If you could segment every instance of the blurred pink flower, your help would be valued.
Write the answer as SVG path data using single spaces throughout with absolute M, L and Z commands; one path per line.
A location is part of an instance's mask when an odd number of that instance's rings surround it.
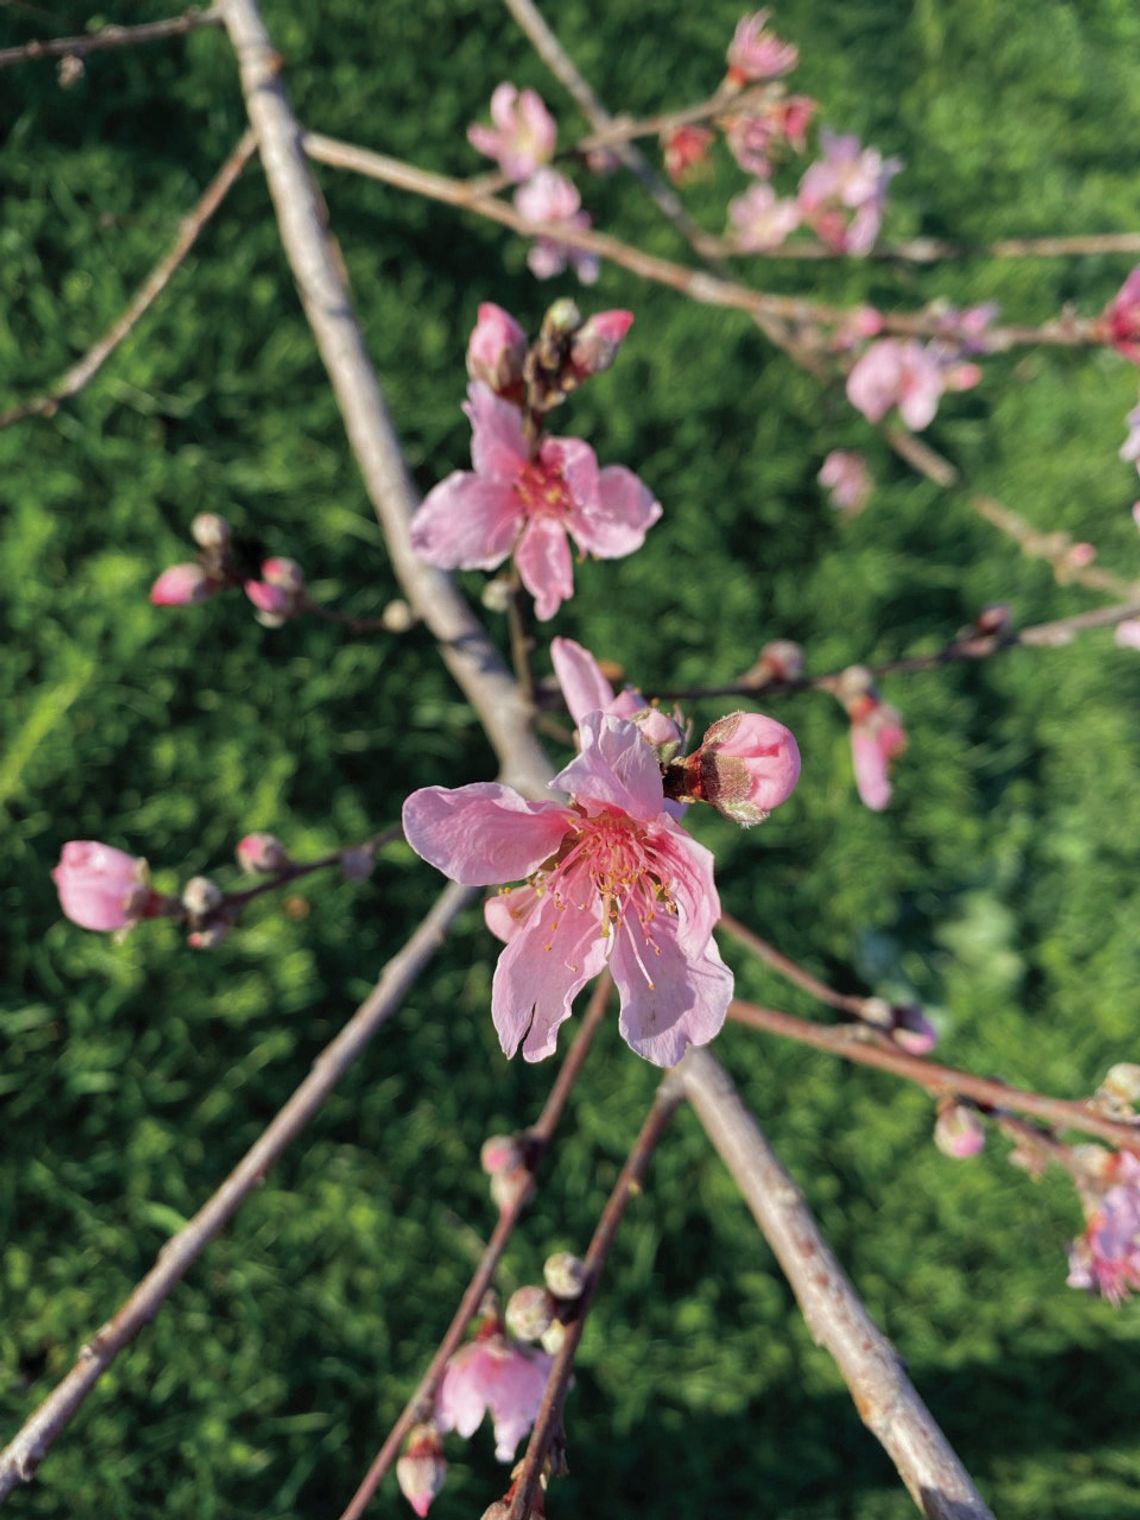
M 1129 619 L 1117 625 L 1115 632 L 1115 642 L 1120 647 L 1140 650 L 1140 619 Z
M 806 148 L 806 133 L 818 107 L 816 100 L 804 95 L 793 95 L 779 100 L 773 108 L 772 115 L 778 135 L 787 141 L 796 152 L 804 152 Z
M 503 1462 L 512 1462 L 519 1442 L 530 1430 L 537 1415 L 553 1360 L 545 1353 L 522 1346 L 497 1331 L 466 1343 L 450 1358 L 436 1397 L 435 1422 L 443 1433 L 454 1430 L 463 1438 L 471 1437 L 489 1411 L 493 1422 L 497 1458 Z
M 1132 1290 L 1140 1288 L 1140 1160 L 1123 1150 L 1111 1158 L 1108 1169 L 1111 1185 L 1090 1213 L 1086 1230 L 1070 1247 L 1068 1285 L 1097 1292 L 1117 1306 L 1124 1301 Z
M 397 1483 L 402 1493 L 421 1520 L 426 1516 L 433 1501 L 443 1489 L 446 1480 L 447 1464 L 444 1458 L 440 1434 L 431 1423 L 412 1426 L 403 1453 L 396 1464 Z
M 951 1103 L 939 1111 L 934 1128 L 934 1143 L 943 1154 L 953 1159 L 969 1159 L 981 1152 L 985 1144 L 985 1128 L 977 1111 L 971 1106 L 960 1103 Z
M 547 621 L 574 591 L 569 536 L 582 552 L 608 559 L 624 557 L 640 547 L 648 530 L 663 511 L 642 482 L 624 466 L 599 468 L 593 451 L 583 440 L 545 437 L 532 459 L 518 409 L 495 396 L 486 385 L 474 381 L 465 410 L 472 423 L 472 471 L 455 471 L 430 492 L 412 519 L 412 546 L 423 559 L 444 569 L 494 569 L 513 552 L 522 581 L 535 600 L 537 617 Z
M 590 316 L 572 336 L 570 346 L 570 361 L 576 378 L 579 382 L 609 369 L 613 364 L 634 320 L 633 313 L 622 309 L 610 309 Z
M 79 926 L 96 931 L 111 931 L 123 928 L 146 916 L 148 908 L 160 901 L 149 887 L 146 861 L 100 842 L 72 840 L 64 844 L 59 863 L 51 873 L 64 915 Z
M 259 579 L 248 579 L 242 583 L 245 594 L 261 615 L 261 620 L 268 626 L 278 626 L 303 611 L 305 604 L 305 584 L 303 572 L 295 560 L 280 556 L 272 556 L 261 563 Z
M 1140 363 L 1140 266 L 1131 272 L 1124 284 L 1107 308 L 1105 315 L 1107 320 L 1110 344 L 1123 356 L 1135 363 Z
M 936 355 L 917 340 L 885 338 L 873 342 L 851 368 L 847 381 L 847 395 L 852 404 L 872 422 L 880 422 L 893 407 L 897 407 L 904 422 L 913 430 L 921 431 L 933 420 L 945 385 L 944 375 Z
M 497 394 L 513 400 L 521 399 L 523 372 L 528 346 L 526 334 L 512 315 L 494 303 L 484 302 L 479 305 L 477 322 L 470 336 L 466 359 L 467 371 L 470 379 L 484 382 Z
M 729 218 L 737 245 L 743 250 L 756 252 L 779 247 L 800 224 L 801 216 L 799 208 L 795 201 L 778 198 L 774 189 L 769 184 L 755 183 L 742 195 L 731 200 L 728 207 Z
M 736 85 L 773 79 L 789 73 L 797 66 L 799 55 L 798 48 L 766 30 L 770 12 L 767 7 L 745 16 L 739 22 L 727 52 L 728 76 Z
M 581 209 L 580 195 L 574 184 L 563 175 L 551 169 L 541 169 L 515 192 L 514 203 L 519 213 L 529 221 L 539 223 L 563 223 L 569 229 L 588 230 L 592 223 L 590 215 Z M 597 255 L 564 244 L 555 237 L 541 235 L 528 252 L 527 263 L 536 278 L 547 279 L 562 273 L 569 263 L 581 282 L 588 285 L 597 282 L 600 270 L 600 261 Z
M 737 164 L 744 172 L 766 180 L 772 173 L 771 152 L 778 138 L 777 126 L 770 115 L 750 112 L 731 115 L 725 128 L 725 140 Z
M 676 127 L 660 135 L 665 171 L 674 182 L 683 183 L 694 176 L 696 172 L 706 164 L 711 146 L 715 140 L 715 133 L 707 127 L 689 124 Z
M 808 167 L 801 180 L 797 198 L 805 219 L 834 250 L 860 256 L 870 252 L 878 236 L 884 214 L 889 182 L 903 168 L 900 158 L 884 159 L 878 149 L 864 148 L 855 135 L 836 135 L 824 129 L 819 136 L 823 157 Z
M 473 123 L 467 130 L 468 140 L 478 151 L 497 161 L 503 174 L 512 182 L 525 180 L 553 157 L 557 134 L 557 125 L 538 93 L 532 89 L 518 90 L 512 83 L 504 82 L 497 86 L 491 98 L 490 111 L 493 127 Z
M 1119 450 L 1119 457 L 1127 461 L 1135 461 L 1140 471 L 1140 404 L 1126 416 L 1126 425 L 1128 429 L 1128 434 L 1124 443 Z M 1140 518 L 1137 518 L 1138 526 L 1140 526 Z
M 897 710 L 871 695 L 852 705 L 851 734 L 856 785 L 861 799 L 866 806 L 875 811 L 882 811 L 888 806 L 892 793 L 890 772 L 893 761 L 906 750 L 907 741 L 901 717 Z
M 215 594 L 221 587 L 221 582 L 196 563 L 181 563 L 168 568 L 155 581 L 150 592 L 150 603 L 159 606 L 195 605 Z
M 635 1052 L 660 1067 L 673 1065 L 690 1045 L 703 1045 L 719 1033 L 734 986 L 712 936 L 720 912 L 711 853 L 689 836 L 665 810 L 660 764 L 635 723 L 598 711 L 589 712 L 580 725 L 582 751 L 551 784 L 571 797 L 571 805 L 529 802 L 502 784 L 473 784 L 455 790 L 433 787 L 414 792 L 404 805 L 404 832 L 414 850 L 452 879 L 473 886 L 525 880 L 527 885 L 486 903 L 487 926 L 506 943 L 493 977 L 492 1014 L 504 1053 L 535 1061 L 554 1053 L 558 1030 L 582 986 L 608 966 L 620 993 L 619 1032 Z
M 818 475 L 818 482 L 831 492 L 831 505 L 851 516 L 855 516 L 864 510 L 872 491 L 873 483 L 864 455 L 855 451 L 833 450 L 826 457 Z

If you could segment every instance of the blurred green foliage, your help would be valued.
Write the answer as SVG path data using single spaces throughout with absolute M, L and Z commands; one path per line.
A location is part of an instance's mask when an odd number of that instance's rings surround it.
M 161 303 L 88 391 L 56 417 L 1 433 L 3 923 L 0 1406 L 12 1429 L 282 1103 L 441 885 L 401 844 L 387 848 L 371 885 L 304 884 L 291 914 L 268 902 L 214 955 L 194 955 L 162 924 L 117 945 L 61 921 L 48 873 L 65 838 L 93 836 L 150 856 L 160 886 L 224 864 L 244 829 L 273 828 L 302 856 L 380 827 L 412 786 L 489 777 L 493 757 L 422 633 L 352 642 L 323 624 L 261 630 L 239 597 L 180 612 L 150 608 L 145 591 L 160 567 L 186 556 L 189 518 L 211 509 L 304 563 L 320 595 L 367 616 L 396 590 L 287 272 L 259 170 L 248 171 Z M 19 1516 L 334 1517 L 445 1326 L 493 1214 L 475 1160 L 482 1137 L 533 1117 L 553 1072 L 502 1061 L 487 1014 L 492 945 L 474 913 L 326 1108 L 98 1390 L 12 1512 Z M 806 760 L 799 796 L 760 832 L 693 820 L 717 853 L 725 905 L 842 986 L 912 993 L 938 1011 L 947 1059 L 1064 1095 L 1089 1091 L 1112 1060 L 1135 1058 L 1138 664 L 1102 632 L 1060 651 L 1020 653 L 888 684 L 913 736 L 890 812 L 874 817 L 856 803 L 842 714 L 823 696 L 785 703 Z M 725 680 L 776 635 L 802 640 L 815 669 L 937 645 L 988 601 L 1007 600 L 1023 623 L 1088 606 L 949 496 L 907 474 L 844 403 L 769 350 L 755 327 L 607 269 L 585 306 L 630 305 L 638 319 L 618 366 L 575 399 L 560 424 L 644 474 L 667 508 L 641 555 L 586 567 L 559 625 L 645 684 Z M 1033 1183 L 1006 1165 L 1001 1141 L 968 1166 L 933 1151 L 929 1100 L 878 1076 L 732 1028 L 717 1046 L 799 1179 L 843 1261 L 1004 1520 L 1140 1517 L 1138 1320 L 1066 1289 L 1064 1248 L 1080 1213 L 1062 1178 Z M 585 1342 L 568 1421 L 572 1474 L 551 1498 L 554 1515 L 711 1514 L 886 1520 L 912 1512 L 693 1119 L 681 1116 L 622 1235 Z M 966 238 L 1135 227 L 1140 14 L 1131 0 L 786 0 L 776 20 L 804 52 L 798 85 L 823 100 L 823 120 L 904 157 L 887 228 Z M 225 38 L 201 32 L 180 43 L 97 57 L 69 92 L 43 63 L 1 76 L 0 406 L 51 382 L 116 315 L 243 128 L 242 107 Z M 542 89 L 571 137 L 582 125 L 502 10 L 468 0 L 331 0 L 319 6 L 265 5 L 297 108 L 307 124 L 452 173 L 476 169 L 463 132 L 504 76 Z M 494 298 L 533 325 L 569 281 L 537 287 L 516 241 L 443 208 L 321 172 L 370 343 L 421 487 L 465 461 L 462 352 L 478 300 Z M 1051 351 L 989 361 L 980 391 L 948 399 L 931 435 L 971 476 L 1038 524 L 1092 539 L 1123 574 L 1139 574 L 1130 471 L 1115 457 L 1136 377 L 1114 354 Z M 567 3 L 548 10 L 604 99 L 636 112 L 687 103 L 715 86 L 737 5 Z M 550 1248 L 583 1246 L 656 1081 L 608 1028 L 572 1101 L 554 1166 L 506 1261 L 505 1284 L 532 1279 Z M 766 264 L 758 272 L 771 287 L 898 305 L 997 298 L 1013 321 L 1045 319 L 1067 300 L 1095 312 L 1122 281 L 1124 260 L 970 262 L 933 270 Z M 862 519 L 837 521 L 814 482 L 833 446 L 866 448 L 880 485 Z M 663 253 L 679 249 L 634 185 L 613 178 L 584 191 L 602 224 Z M 439 1519 L 479 1513 L 504 1483 L 484 1431 L 455 1456 Z M 799 995 L 734 955 L 744 993 L 812 1014 Z M 712 227 L 740 181 L 726 164 L 691 200 Z M 34 7 L 9 6 L 5 42 L 43 29 Z M 92 19 L 71 0 L 52 9 L 61 33 Z M 148 2 L 95 19 L 138 20 L 165 13 Z M 375 1513 L 407 1513 L 393 1485 Z

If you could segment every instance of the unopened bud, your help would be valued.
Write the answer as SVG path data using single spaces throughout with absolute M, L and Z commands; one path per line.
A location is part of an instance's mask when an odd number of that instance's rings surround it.
M 402 1493 L 418 1516 L 426 1516 L 431 1504 L 441 1491 L 446 1480 L 447 1466 L 444 1458 L 441 1438 L 434 1426 L 422 1424 L 413 1427 L 409 1433 L 404 1452 L 396 1464 L 397 1481 Z
M 805 665 L 804 651 L 800 645 L 790 640 L 778 640 L 767 643 L 761 650 L 758 665 L 769 673 L 770 679 L 789 683 L 797 681 L 802 677 Z
M 68 54 L 59 61 L 57 73 L 57 77 L 60 88 L 66 90 L 72 88 L 84 78 L 86 71 L 86 66 L 82 58 L 73 54 Z
M 894 1042 L 911 1055 L 924 1056 L 934 1049 L 938 1042 L 938 1031 L 918 1005 L 907 1004 L 894 1007 L 895 1026 L 891 1032 Z
M 660 762 L 666 764 L 677 755 L 685 740 L 685 728 L 679 712 L 675 709 L 673 716 L 669 716 L 653 705 L 649 705 L 632 712 L 629 717 L 637 726 L 644 741 L 657 751 Z
M 1012 609 L 1006 604 L 994 604 L 984 608 L 975 621 L 975 629 L 978 634 L 992 636 L 1004 633 L 1012 627 Z
M 937 1148 L 945 1155 L 954 1159 L 968 1159 L 979 1153 L 985 1145 L 985 1131 L 984 1126 L 976 1110 L 962 1103 L 951 1103 L 939 1111 L 934 1130 L 934 1141 Z
M 570 361 L 579 380 L 604 372 L 612 366 L 634 320 L 632 312 L 616 309 L 594 314 L 573 334 L 570 344 Z
M 405 633 L 416 623 L 416 617 L 408 603 L 402 599 L 397 598 L 388 603 L 384 608 L 381 615 L 381 620 L 384 628 L 388 631 L 395 633 Z
M 477 322 L 469 341 L 466 360 L 468 374 L 474 380 L 483 382 L 500 396 L 510 396 L 520 390 L 528 347 L 526 335 L 515 319 L 502 308 L 489 302 L 479 305 Z
M 498 576 L 484 584 L 481 594 L 481 603 L 487 610 L 498 613 L 505 613 L 511 604 L 514 592 L 510 579 L 505 576 Z
M 483 1171 L 490 1175 L 512 1171 L 520 1168 L 523 1163 L 522 1151 L 515 1137 L 496 1135 L 487 1139 L 481 1147 L 480 1161 Z
M 527 1285 L 516 1290 L 508 1301 L 505 1313 L 505 1323 L 510 1334 L 519 1340 L 530 1342 L 539 1340 L 549 1327 L 553 1319 L 551 1300 L 546 1289 L 535 1285 Z
M 181 898 L 182 906 L 194 918 L 201 918 L 220 906 L 224 899 L 224 894 L 214 881 L 204 876 L 198 876 L 189 880 L 184 887 Z
M 529 1179 L 529 1174 L 523 1167 L 513 1170 L 496 1172 L 491 1177 L 489 1187 L 491 1198 L 501 1212 L 505 1212 L 515 1206 L 525 1189 Z
M 181 563 L 168 568 L 155 581 L 150 592 L 150 602 L 157 606 L 197 605 L 220 590 L 220 581 L 208 573 L 201 565 L 194 563 Z
M 795 738 L 784 725 L 762 714 L 736 712 L 714 723 L 706 732 L 699 748 L 684 761 L 685 797 L 709 802 L 722 814 L 745 828 L 764 821 L 771 811 L 789 798 L 799 779 L 801 761 Z
M 568 336 L 581 326 L 582 320 L 580 311 L 575 302 L 569 298 L 557 299 L 547 310 L 542 321 L 541 334 L 543 338 Z
M 232 535 L 229 523 L 217 513 L 200 513 L 193 518 L 190 527 L 191 538 L 203 549 L 209 551 L 219 551 L 227 548 L 231 541 Z
M 585 1282 L 586 1270 L 582 1261 L 570 1252 L 558 1252 L 549 1257 L 544 1264 L 543 1272 L 546 1285 L 555 1298 L 563 1300 L 573 1300 L 581 1295 Z
M 860 1017 L 866 1022 L 881 1030 L 892 1031 L 895 1025 L 895 1010 L 893 1005 L 882 997 L 872 996 L 862 1000 Z
M 305 586 L 303 573 L 298 563 L 290 558 L 276 556 L 265 560 L 261 566 L 261 580 L 248 579 L 243 584 L 246 595 L 256 608 L 264 625 L 270 627 L 277 627 L 301 610 Z
M 289 858 L 284 846 L 276 837 L 268 833 L 252 833 L 243 837 L 236 848 L 236 857 L 240 867 L 250 874 L 274 874 L 281 871 L 289 865 Z
M 1132 1063 L 1117 1063 L 1110 1068 L 1098 1090 L 1097 1098 L 1104 1098 L 1130 1112 L 1133 1106 L 1140 1098 L 1140 1065 Z
M 340 856 L 340 864 L 343 875 L 347 881 L 357 883 L 368 880 L 375 868 L 375 853 L 372 845 L 362 845 L 343 851 Z
M 187 936 L 187 943 L 191 948 L 203 950 L 213 949 L 220 945 L 229 934 L 230 926 L 222 922 L 216 922 L 202 929 L 191 931 Z
M 543 1349 L 552 1356 L 557 1355 L 563 1344 L 565 1337 L 565 1326 L 560 1320 L 554 1319 L 541 1338 L 540 1343 Z

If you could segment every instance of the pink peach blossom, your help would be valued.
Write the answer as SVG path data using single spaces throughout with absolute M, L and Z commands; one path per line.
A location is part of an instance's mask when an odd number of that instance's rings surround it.
M 668 748 L 675 752 L 684 740 L 684 729 L 678 721 L 651 704 L 633 686 L 627 686 L 617 695 L 593 655 L 581 645 L 567 638 L 557 637 L 551 642 L 551 654 L 556 676 L 571 717 L 579 724 L 590 712 L 599 711 L 637 723 L 644 740 L 654 748 Z
M 952 1159 L 969 1159 L 980 1153 L 985 1145 L 985 1128 L 976 1109 L 966 1104 L 952 1103 L 940 1110 L 937 1117 L 934 1130 L 934 1143 L 941 1152 Z
M 824 129 L 819 136 L 823 157 L 808 167 L 801 180 L 797 198 L 805 220 L 811 224 L 821 238 L 837 251 L 863 256 L 873 248 L 883 219 L 890 180 L 900 171 L 903 162 L 896 158 L 884 159 L 878 149 L 864 149 L 855 135 L 836 135 Z
M 778 135 L 785 139 L 796 152 L 804 153 L 806 146 L 806 135 L 811 122 L 818 107 L 816 100 L 801 94 L 780 99 L 775 105 L 772 112 Z
M 221 588 L 221 582 L 196 563 L 181 563 L 168 568 L 155 581 L 150 592 L 150 603 L 159 606 L 197 605 L 213 595 Z
M 801 220 L 800 209 L 795 201 L 778 198 L 774 189 L 766 183 L 755 183 L 742 195 L 733 199 L 728 206 L 729 219 L 738 247 L 745 251 L 757 252 L 779 247 L 799 225 Z
M 892 762 L 906 750 L 907 741 L 900 714 L 893 708 L 873 697 L 868 697 L 853 707 L 851 734 L 856 785 L 861 799 L 866 806 L 875 811 L 882 811 L 888 806 L 892 793 L 890 774 Z
M 414 792 L 404 805 L 404 830 L 414 850 L 452 879 L 475 886 L 525 880 L 527 885 L 491 900 L 485 909 L 488 926 L 506 943 L 492 982 L 492 1015 L 504 1053 L 535 1061 L 551 1055 L 576 993 L 608 965 L 620 993 L 620 1033 L 635 1052 L 658 1066 L 673 1065 L 690 1045 L 711 1041 L 723 1023 L 734 982 L 711 935 L 720 912 L 709 851 L 694 841 L 666 811 L 659 763 L 635 723 L 596 710 L 580 723 L 582 751 L 550 785 L 570 796 L 572 803 L 529 802 L 504 785 L 479 783 L 452 790 L 435 787 Z
M 864 456 L 856 451 L 833 450 L 826 457 L 817 477 L 820 484 L 831 492 L 831 505 L 851 516 L 855 516 L 864 510 L 872 491 L 873 483 Z
M 411 521 L 412 546 L 423 559 L 444 569 L 494 569 L 513 552 L 524 585 L 534 598 L 538 619 L 549 620 L 574 590 L 569 538 L 584 552 L 603 558 L 622 558 L 637 549 L 662 510 L 643 483 L 625 467 L 612 466 L 599 470 L 593 450 L 579 439 L 544 438 L 532 458 L 518 409 L 495 396 L 488 387 L 476 381 L 469 388 L 469 401 L 464 408 L 472 424 L 472 471 L 455 471 L 429 493 Z
M 497 85 L 491 98 L 490 111 L 493 127 L 473 123 L 466 133 L 472 146 L 497 162 L 504 175 L 512 182 L 524 181 L 553 157 L 557 134 L 557 125 L 538 92 L 528 88 L 519 92 L 513 84 L 506 82 Z
M 466 358 L 467 371 L 470 379 L 484 382 L 497 394 L 513 400 L 521 399 L 523 373 L 528 347 L 526 334 L 512 315 L 493 303 L 485 302 L 479 305 L 477 323 L 470 336 Z
M 933 420 L 945 385 L 944 376 L 936 355 L 918 341 L 884 338 L 871 343 L 849 372 L 846 386 L 848 400 L 872 422 L 879 422 L 896 405 L 905 423 L 914 430 L 921 431 Z
M 65 917 L 82 927 L 100 932 L 122 929 L 146 915 L 149 906 L 158 900 L 149 887 L 146 861 L 100 842 L 72 840 L 64 844 L 59 863 L 51 873 Z
M 697 750 L 685 761 L 686 790 L 691 797 L 710 803 L 725 816 L 745 828 L 763 822 L 774 809 L 789 799 L 798 782 L 802 762 L 795 738 L 783 724 L 763 714 L 739 711 L 723 717 L 708 728 Z
M 613 364 L 634 320 L 633 313 L 622 309 L 610 309 L 590 316 L 573 334 L 570 344 L 570 363 L 576 380 L 580 383 L 590 377 L 608 370 Z
M 1105 315 L 1107 320 L 1110 344 L 1123 356 L 1135 363 L 1140 363 L 1140 266 L 1131 272 L 1124 284 L 1107 308 Z
M 519 1442 L 534 1425 L 553 1361 L 546 1353 L 522 1346 L 496 1331 L 466 1343 L 450 1358 L 437 1394 L 435 1420 L 441 1432 L 456 1431 L 463 1439 L 471 1437 L 489 1411 L 493 1422 L 497 1458 L 502 1462 L 512 1462 Z
M 772 174 L 771 154 L 778 140 L 778 130 L 772 115 L 751 113 L 732 114 L 725 128 L 725 141 L 738 165 L 743 171 L 766 181 Z
M 684 183 L 695 175 L 697 171 L 706 165 L 711 147 L 715 139 L 715 133 L 709 128 L 692 124 L 674 127 L 661 135 L 661 144 L 666 172 L 675 183 Z
M 514 203 L 519 213 L 529 221 L 537 223 L 562 223 L 573 230 L 588 230 L 592 223 L 591 216 L 581 209 L 579 190 L 565 176 L 551 169 L 541 169 L 515 192 Z M 541 235 L 536 239 L 527 256 L 528 265 L 537 279 L 548 279 L 562 273 L 568 264 L 573 267 L 581 282 L 588 285 L 597 282 L 601 263 L 597 256 L 562 243 L 556 237 Z
M 1140 1289 L 1140 1161 L 1130 1153 L 1121 1151 L 1111 1158 L 1108 1165 L 1110 1186 L 1090 1213 L 1086 1230 L 1070 1247 L 1068 1285 L 1095 1291 L 1117 1306 L 1124 1301 L 1132 1290 Z
M 770 12 L 767 7 L 745 16 L 739 22 L 727 53 L 729 79 L 738 84 L 774 79 L 793 71 L 797 66 L 799 55 L 798 48 L 766 30 Z

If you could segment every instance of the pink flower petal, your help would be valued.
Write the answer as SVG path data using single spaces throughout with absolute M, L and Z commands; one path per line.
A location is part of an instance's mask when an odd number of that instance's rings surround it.
M 654 840 L 657 855 L 667 863 L 669 891 L 677 910 L 676 922 L 678 943 L 687 952 L 700 955 L 709 940 L 720 914 L 720 904 L 715 882 L 713 853 L 671 820 Z
M 540 899 L 535 889 L 527 884 L 500 892 L 484 901 L 484 916 L 487 927 L 495 936 L 505 943 L 509 943 L 527 923 Z
M 643 741 L 636 724 L 598 711 L 587 715 L 580 724 L 579 731 L 583 746 L 582 753 L 569 763 L 550 785 L 586 805 L 615 807 L 640 820 L 655 820 L 663 812 L 663 792 L 660 769 L 653 751 Z
M 536 911 L 527 921 L 525 933 L 517 934 L 502 952 L 494 975 L 492 991 L 492 1015 L 504 1054 L 511 1058 L 522 1044 L 523 1059 L 536 1062 L 554 1053 L 559 1025 L 570 1015 L 573 999 L 589 979 L 599 974 L 605 964 L 606 940 L 602 937 L 598 898 L 576 902 L 549 894 L 541 899 Z
M 883 753 L 876 735 L 857 725 L 852 725 L 851 736 L 856 785 L 861 799 L 869 809 L 882 812 L 888 805 L 892 794 L 887 757 Z
M 556 614 L 561 604 L 573 594 L 573 573 L 571 556 L 565 530 L 560 522 L 552 518 L 532 517 L 528 522 L 515 554 L 515 562 L 524 585 L 535 600 L 535 615 L 541 621 L 547 621 Z
M 690 1045 L 704 1045 L 713 1039 L 722 1027 L 733 992 L 733 975 L 724 964 L 714 941 L 710 939 L 703 957 L 694 961 L 679 945 L 675 921 L 666 913 L 658 913 L 647 932 L 637 915 L 627 916 L 618 932 L 610 967 L 621 996 L 619 1032 L 634 1051 L 655 1065 L 667 1067 L 679 1061 Z
M 525 879 L 556 851 L 570 824 L 566 810 L 556 803 L 527 801 L 510 788 L 497 783 L 475 783 L 453 790 L 433 786 L 413 792 L 403 806 L 403 825 L 406 838 L 416 853 L 453 880 L 468 885 L 493 885 Z
M 622 466 L 610 466 L 599 471 L 595 500 L 578 499 L 580 503 L 572 518 L 571 531 L 580 548 L 601 558 L 623 557 L 642 547 L 647 531 L 662 516 L 662 507 L 635 474 Z
M 583 646 L 568 638 L 556 637 L 551 644 L 551 653 L 555 671 L 567 708 L 575 722 L 579 722 L 588 712 L 607 709 L 616 700 L 613 688 L 604 676 L 596 660 Z
M 411 520 L 411 546 L 422 559 L 442 569 L 494 569 L 509 555 L 524 519 L 520 500 L 510 485 L 498 480 L 484 479 L 470 472 L 455 471 L 431 490 Z
M 521 413 L 517 407 L 499 397 L 483 381 L 473 381 L 468 387 L 468 399 L 463 408 L 472 425 L 472 463 L 477 474 L 490 479 L 514 482 L 528 461 L 529 452 L 523 429 Z

